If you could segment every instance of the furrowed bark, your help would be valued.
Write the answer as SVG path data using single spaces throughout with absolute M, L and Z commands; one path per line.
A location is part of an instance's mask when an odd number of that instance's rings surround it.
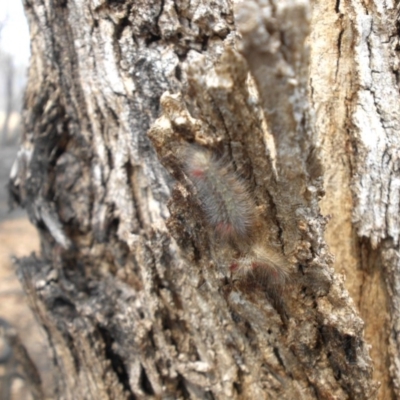
M 55 362 L 56 397 L 68 399 L 130 398 L 219 399 L 369 399 L 377 397 L 368 345 L 364 338 L 364 320 L 375 367 L 374 378 L 382 382 L 379 398 L 395 398 L 397 394 L 396 349 L 398 238 L 396 168 L 397 85 L 394 72 L 395 11 L 370 4 L 367 11 L 358 2 L 256 1 L 233 4 L 224 1 L 189 3 L 182 2 L 50 1 L 33 0 L 24 2 L 31 29 L 32 57 L 24 110 L 25 133 L 9 184 L 14 202 L 26 207 L 41 236 L 42 254 L 19 261 L 19 274 L 32 307 L 48 334 Z M 193 144 L 223 156 L 245 183 L 256 209 L 255 233 L 244 243 L 220 240 L 207 219 L 194 186 L 185 172 L 182 149 Z M 242 277 L 236 279 L 231 264 L 256 248 L 283 264 L 289 275 L 284 286 Z M 376 290 L 376 304 L 366 295 Z
M 347 276 L 346 285 L 366 324 L 366 337 L 371 346 L 371 356 L 374 362 L 374 378 L 381 383 L 379 398 L 399 398 L 398 375 L 399 355 L 396 336 L 398 315 L 397 295 L 398 265 L 398 211 L 397 166 L 399 112 L 398 105 L 398 7 L 388 2 L 373 2 L 367 6 L 359 1 L 341 2 L 314 3 L 311 55 L 310 85 L 316 118 L 316 124 L 319 128 L 325 163 L 325 183 L 326 195 L 322 202 L 322 209 L 325 214 L 330 213 L 332 217 L 327 227 L 326 238 L 335 257 L 335 269 Z

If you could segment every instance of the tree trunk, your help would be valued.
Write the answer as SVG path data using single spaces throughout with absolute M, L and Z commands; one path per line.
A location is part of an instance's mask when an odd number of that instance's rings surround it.
M 24 138 L 9 182 L 13 201 L 26 208 L 41 237 L 41 255 L 19 260 L 19 274 L 32 308 L 48 334 L 53 354 L 57 398 L 68 399 L 400 399 L 400 345 L 397 332 L 400 323 L 399 190 L 399 122 L 397 6 L 389 2 L 277 0 L 235 2 L 135 1 L 24 0 L 32 37 L 32 56 L 24 109 Z

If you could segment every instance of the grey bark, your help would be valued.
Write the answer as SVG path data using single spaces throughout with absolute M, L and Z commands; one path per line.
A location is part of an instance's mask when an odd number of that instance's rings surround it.
M 234 5 L 228 1 L 174 1 L 24 1 L 31 31 L 32 55 L 24 112 L 24 138 L 9 182 L 13 201 L 25 207 L 41 235 L 41 253 L 19 261 L 19 274 L 32 307 L 49 336 L 54 361 L 57 399 L 159 398 L 168 399 L 370 399 L 378 396 L 363 325 L 373 322 L 373 316 L 362 308 L 369 302 L 353 301 L 340 274 L 334 272 L 333 251 L 346 266 L 344 272 L 351 271 L 350 256 L 341 256 L 349 240 L 354 240 L 359 261 L 373 253 L 385 267 L 379 274 L 384 283 L 379 305 L 390 322 L 382 336 L 390 341 L 377 364 L 386 398 L 398 397 L 397 370 L 398 232 L 396 152 L 398 111 L 389 112 L 397 92 L 391 63 L 381 62 L 394 54 L 376 55 L 385 37 L 395 38 L 395 7 L 362 6 L 357 2 L 283 1 L 248 1 Z M 283 264 L 289 275 L 283 286 L 255 280 L 251 275 L 236 279 L 229 266 L 243 247 L 219 240 L 206 219 L 195 188 L 184 172 L 181 149 L 190 142 L 226 156 L 246 183 L 256 206 L 257 227 L 246 248 L 250 253 L 255 245 Z M 348 195 L 342 184 L 352 184 L 351 207 L 332 216 L 333 223 L 344 229 L 342 242 L 328 233 L 329 250 L 324 238 L 327 221 L 319 209 L 325 185 L 329 194 Z M 378 146 L 366 148 L 371 117 L 381 116 L 380 126 L 387 136 Z M 332 86 L 324 85 L 330 73 L 342 80 L 344 64 L 352 81 L 333 93 Z M 346 166 L 338 186 L 330 179 L 338 170 L 330 148 L 344 156 Z M 319 68 L 330 40 L 338 39 L 326 69 Z M 362 82 L 363 51 L 370 55 L 370 81 Z M 338 92 L 348 108 L 345 116 L 334 115 Z M 335 213 L 341 203 L 325 201 L 324 210 Z M 387 159 L 390 166 L 378 170 L 372 161 Z M 316 36 L 324 22 L 331 30 L 327 36 Z M 353 217 L 347 236 L 343 219 Z M 388 18 L 385 26 L 377 22 L 377 14 Z M 345 57 L 360 68 L 352 68 L 341 60 Z M 390 76 L 389 91 L 380 79 Z M 372 78 L 380 67 L 382 71 L 375 83 Z M 335 126 L 340 139 L 334 147 Z M 375 114 L 365 106 L 374 103 Z

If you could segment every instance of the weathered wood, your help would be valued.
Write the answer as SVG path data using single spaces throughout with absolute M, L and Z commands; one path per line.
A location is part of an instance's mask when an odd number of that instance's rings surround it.
M 399 397 L 397 333 L 399 215 L 397 157 L 398 92 L 395 77 L 396 12 L 391 4 L 362 6 L 358 1 L 339 2 L 305 1 L 246 1 L 233 5 L 227 1 L 176 2 L 24 0 L 32 36 L 32 57 L 24 110 L 25 133 L 9 184 L 14 202 L 26 207 L 41 236 L 42 254 L 19 261 L 19 273 L 31 305 L 49 335 L 54 359 L 58 399 L 172 398 L 214 399 L 370 399 L 377 396 L 375 379 L 382 382 L 379 399 Z M 248 238 L 222 240 L 207 219 L 196 189 L 185 170 L 184 148 L 192 144 L 222 156 L 246 186 L 257 217 Z M 289 276 L 278 281 L 262 275 L 239 276 L 233 266 L 261 253 Z M 374 376 L 364 336 L 364 321 L 375 368 Z
M 398 173 L 397 165 L 399 112 L 398 101 L 397 8 L 389 2 L 377 2 L 369 7 L 357 1 L 343 2 L 314 2 L 312 30 L 310 40 L 312 44 L 310 77 L 312 100 L 315 109 L 316 125 L 319 129 L 325 163 L 325 185 L 326 195 L 322 202 L 322 210 L 332 216 L 326 232 L 330 250 L 336 256 L 335 269 L 347 276 L 346 285 L 366 324 L 366 339 L 372 344 L 371 355 L 374 361 L 374 378 L 381 382 L 379 399 L 399 398 L 398 377 L 399 353 L 395 346 L 398 315 L 398 295 L 395 288 L 397 279 L 398 227 Z

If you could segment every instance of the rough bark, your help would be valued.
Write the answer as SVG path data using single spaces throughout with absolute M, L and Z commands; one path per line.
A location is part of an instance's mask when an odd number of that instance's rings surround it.
M 25 135 L 9 182 L 13 200 L 26 208 L 41 237 L 42 254 L 19 261 L 19 273 L 31 305 L 48 334 L 54 357 L 57 398 L 72 399 L 132 398 L 255 399 L 370 399 L 377 396 L 377 380 L 381 381 L 379 399 L 400 397 L 397 336 L 399 287 L 398 138 L 397 42 L 396 9 L 391 3 L 351 1 L 247 1 L 233 5 L 230 1 L 134 1 L 24 0 L 32 36 L 32 56 L 24 110 Z M 185 172 L 182 150 L 191 143 L 225 157 L 247 185 L 257 219 L 253 234 L 242 243 L 220 240 L 207 221 L 196 189 Z M 235 277 L 232 262 L 258 247 L 289 274 L 284 285 L 254 275 Z M 372 356 L 364 338 L 364 322 Z

